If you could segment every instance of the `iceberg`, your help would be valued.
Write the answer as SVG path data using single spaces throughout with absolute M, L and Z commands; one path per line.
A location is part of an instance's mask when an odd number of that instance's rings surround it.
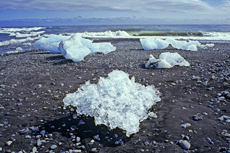
M 76 111 L 78 115 L 83 115 L 94 117 L 95 125 L 99 125 L 103 124 L 112 129 L 119 128 L 125 130 L 128 137 L 133 134 L 139 131 L 139 126 L 141 121 L 145 120 L 148 116 L 147 111 L 155 104 L 161 100 L 159 91 L 152 85 L 146 87 L 136 82 L 133 76 L 130 80 L 129 78 L 129 74 L 119 70 L 115 70 L 109 73 L 107 78 L 101 77 L 99 80 L 98 84 L 92 84 L 88 81 L 78 89 L 75 93 L 71 93 L 67 94 L 63 100 L 65 109 L 68 106 L 76 107 Z
M 176 52 L 176 53 L 165 52 L 160 54 L 159 59 L 155 59 L 155 57 L 154 56 L 150 54 L 146 63 L 145 62 L 145 67 L 148 68 L 153 68 L 151 67 L 158 68 L 172 68 L 172 67 L 177 65 L 180 66 L 190 66 L 190 65 L 181 55 Z
M 212 47 L 215 45 L 213 44 L 209 44 L 203 45 L 201 44 L 197 41 L 193 41 L 189 40 L 188 42 L 186 41 L 178 41 L 172 38 L 168 38 L 165 40 L 164 40 L 157 38 L 148 38 L 144 39 L 140 39 L 141 44 L 144 50 L 161 49 L 168 47 L 171 43 L 172 47 L 179 49 L 193 51 L 197 51 L 199 47 L 200 48 L 203 49 L 205 48 Z

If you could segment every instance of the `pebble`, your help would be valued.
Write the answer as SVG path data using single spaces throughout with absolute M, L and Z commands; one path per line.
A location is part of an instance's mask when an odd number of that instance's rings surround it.
M 91 152 L 96 152 L 97 150 L 97 148 L 93 148 L 92 147 Z
M 53 150 L 57 148 L 57 145 L 52 145 L 50 148 Z
M 43 129 L 40 133 L 42 136 L 43 138 L 45 135 L 46 131 L 44 130 Z
M 10 146 L 13 142 L 14 141 L 7 141 L 6 144 L 6 146 Z
M 37 148 L 35 147 L 33 147 L 32 152 L 32 153 L 36 153 L 37 152 Z
M 31 139 L 31 136 L 30 135 L 26 135 L 25 138 L 26 139 Z
M 206 140 L 211 144 L 214 144 L 214 142 L 208 137 Z
M 197 121 L 202 120 L 203 120 L 202 116 L 194 115 L 193 118 L 193 120 Z
M 146 141 L 145 140 L 144 145 L 149 145 L 149 143 L 150 142 Z
M 72 150 L 72 153 L 81 153 L 81 150 L 79 149 L 74 149 L 76 150 Z
M 186 128 L 191 126 L 191 124 L 189 123 L 185 123 L 180 125 L 182 128 Z
M 76 137 L 76 142 L 80 142 L 81 138 L 80 137 Z
M 219 150 L 220 152 L 227 151 L 227 148 L 225 147 L 220 147 Z
M 191 146 L 191 145 L 187 140 L 183 140 L 180 144 L 181 148 L 182 148 L 186 150 L 188 150 Z
M 39 138 L 36 143 L 37 143 L 37 146 L 41 146 L 42 144 L 41 140 Z
M 156 113 L 152 112 L 149 112 L 148 115 L 150 118 L 156 119 L 157 117 Z

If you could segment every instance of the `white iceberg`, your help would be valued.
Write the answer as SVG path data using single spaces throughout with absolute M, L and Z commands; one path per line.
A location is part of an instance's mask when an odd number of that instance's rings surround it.
M 167 47 L 171 44 L 174 48 L 185 50 L 193 51 L 197 51 L 198 49 L 199 48 L 203 49 L 205 48 L 212 47 L 215 45 L 213 44 L 209 44 L 203 45 L 201 44 L 197 41 L 190 41 L 190 39 L 187 43 L 187 41 L 178 41 L 172 38 L 168 38 L 165 40 L 164 40 L 157 38 L 147 38 L 145 39 L 140 39 L 141 44 L 144 50 L 161 49 L 163 49 Z
M 176 53 L 165 52 L 160 54 L 159 59 L 154 59 L 156 58 L 152 56 L 154 55 L 150 55 L 146 63 L 145 62 L 145 67 L 148 68 L 153 68 L 151 67 L 158 68 L 172 68 L 172 67 L 177 65 L 180 66 L 190 66 L 190 65 L 181 55 L 176 52 Z
M 129 74 L 122 71 L 115 70 L 108 74 L 108 78 L 101 77 L 98 84 L 92 84 L 88 81 L 83 85 L 79 88 L 77 92 L 67 94 L 63 100 L 65 109 L 68 106 L 72 106 L 76 107 L 76 112 L 80 115 L 85 114 L 83 115 L 94 117 L 95 125 L 103 124 L 107 126 L 111 129 L 119 128 L 125 130 L 126 130 L 126 135 L 128 136 L 139 131 L 139 125 L 141 121 L 145 120 L 148 116 L 147 111 L 157 102 L 161 100 L 159 91 L 152 85 L 146 87 L 138 83 L 135 83 L 135 78 L 129 79 Z

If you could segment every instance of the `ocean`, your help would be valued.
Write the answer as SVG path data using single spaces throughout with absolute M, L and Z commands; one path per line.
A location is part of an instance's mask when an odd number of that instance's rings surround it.
M 60 34 L 66 35 L 70 35 L 74 33 L 103 33 L 107 31 L 115 32 L 121 30 L 119 31 L 124 31 L 128 33 L 131 38 L 136 37 L 144 38 L 147 37 L 159 37 L 163 39 L 167 37 L 173 37 L 176 39 L 189 39 L 198 40 L 201 42 L 211 42 L 215 41 L 227 43 L 230 43 L 230 25 L 94 25 L 96 26 L 90 25 L 80 25 L 78 26 L 58 26 L 36 27 L 22 27 L 8 28 L 0 27 L 0 54 L 20 52 L 36 49 L 37 48 L 33 46 L 34 42 L 42 37 L 47 37 L 51 34 L 59 35 Z

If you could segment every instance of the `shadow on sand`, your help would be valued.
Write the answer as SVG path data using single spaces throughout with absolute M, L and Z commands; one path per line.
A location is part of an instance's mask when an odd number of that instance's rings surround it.
M 88 138 L 95 139 L 93 140 L 97 141 L 104 146 L 110 147 L 114 147 L 120 145 L 121 145 L 127 142 L 131 139 L 131 137 L 127 137 L 125 133 L 120 129 L 118 128 L 111 130 L 109 130 L 107 126 L 103 125 L 99 125 L 95 126 L 94 122 L 94 118 L 90 117 L 82 116 L 77 116 L 76 114 L 72 114 L 68 116 L 63 118 L 62 118 L 49 121 L 41 126 L 39 131 L 45 130 L 47 133 L 58 132 L 62 134 L 62 135 L 68 138 L 71 138 L 71 134 L 74 138 L 73 134 L 74 135 L 81 138 L 81 140 Z
M 74 61 L 68 59 L 64 59 L 66 58 L 62 55 L 59 55 L 55 56 L 51 56 L 45 59 L 55 61 L 60 60 L 62 61 L 54 62 L 53 65 L 59 65 L 71 63 Z

